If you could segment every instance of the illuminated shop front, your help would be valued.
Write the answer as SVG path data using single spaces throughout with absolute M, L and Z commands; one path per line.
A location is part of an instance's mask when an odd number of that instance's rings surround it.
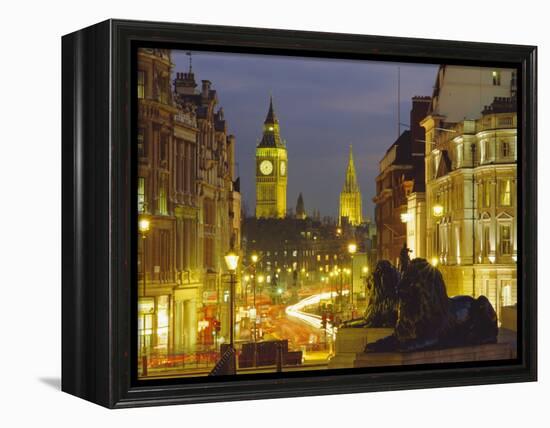
M 164 295 L 156 297 L 140 297 L 138 304 L 138 326 L 139 350 L 142 355 L 155 354 L 165 354 L 168 352 L 169 340 L 169 296 Z

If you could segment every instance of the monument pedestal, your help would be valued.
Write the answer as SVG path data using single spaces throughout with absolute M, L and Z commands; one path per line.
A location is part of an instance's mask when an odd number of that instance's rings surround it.
M 364 353 L 366 344 L 376 341 L 393 333 L 393 329 L 381 328 L 347 328 L 337 331 L 335 346 L 335 355 L 328 363 L 328 369 L 341 368 L 376 367 L 384 366 L 463 362 L 514 359 L 517 354 L 514 332 L 503 329 L 499 330 L 498 343 L 490 344 L 413 352 Z
M 474 346 L 450 348 L 439 350 L 433 350 L 416 352 L 366 353 L 357 354 L 352 367 L 371 367 L 382 366 L 445 363 L 465 362 L 510 359 L 514 358 L 511 345 L 507 343 L 498 343 Z
M 363 354 L 367 343 L 371 343 L 376 341 L 393 333 L 393 328 L 342 328 L 337 331 L 335 345 L 335 356 L 329 362 L 328 369 L 339 368 L 346 368 L 355 367 L 354 362 L 357 358 L 359 354 Z

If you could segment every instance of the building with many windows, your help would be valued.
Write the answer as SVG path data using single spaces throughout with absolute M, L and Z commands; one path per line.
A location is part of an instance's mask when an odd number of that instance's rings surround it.
M 191 68 L 185 73 L 177 73 L 172 85 L 172 64 L 170 51 L 161 49 L 140 49 L 138 53 L 137 93 L 138 97 L 138 214 L 150 218 L 150 229 L 139 241 L 138 270 L 139 322 L 140 351 L 145 354 L 195 352 L 199 345 L 208 346 L 212 343 L 213 321 L 225 319 L 228 330 L 227 310 L 220 298 L 224 285 L 222 278 L 224 270 L 223 257 L 232 245 L 238 250 L 240 239 L 240 194 L 234 168 L 235 138 L 228 135 L 222 109 L 217 109 L 217 96 L 209 81 L 203 81 L 199 91 Z
M 373 199 L 375 205 L 375 214 L 377 230 L 377 238 L 378 258 L 390 261 L 397 266 L 400 252 L 406 241 L 412 251 L 412 257 L 421 257 L 422 247 L 420 239 L 418 245 L 409 241 L 406 222 L 416 222 L 420 227 L 424 209 L 423 195 L 425 182 L 424 175 L 424 130 L 420 125 L 421 119 L 426 115 L 430 102 L 430 97 L 417 96 L 412 98 L 412 108 L 410 114 L 410 129 L 403 132 L 387 151 L 379 164 L 380 172 L 376 179 L 377 194 Z M 414 208 L 409 209 L 409 200 L 410 195 L 414 195 Z
M 487 296 L 499 314 L 502 307 L 516 304 L 517 214 L 516 180 L 517 174 L 517 102 L 515 96 L 515 77 L 511 70 L 468 68 L 463 75 L 463 67 L 442 66 L 439 71 L 431 107 L 422 124 L 426 131 L 425 159 L 426 171 L 426 257 L 442 271 L 450 295 L 466 294 Z M 473 87 L 477 88 L 471 98 L 487 102 L 477 112 L 471 107 L 452 102 L 454 98 L 463 99 L 461 88 L 471 92 Z

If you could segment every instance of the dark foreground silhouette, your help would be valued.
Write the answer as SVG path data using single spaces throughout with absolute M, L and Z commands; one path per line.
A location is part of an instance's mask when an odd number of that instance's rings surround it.
M 371 297 L 364 318 L 345 323 L 342 327 L 394 327 L 394 334 L 367 345 L 365 352 L 409 352 L 423 350 L 496 343 L 498 331 L 496 312 L 485 296 L 476 297 L 464 296 L 448 297 L 441 273 L 424 259 L 417 258 L 411 261 L 402 275 L 387 261 L 379 261 L 371 278 Z

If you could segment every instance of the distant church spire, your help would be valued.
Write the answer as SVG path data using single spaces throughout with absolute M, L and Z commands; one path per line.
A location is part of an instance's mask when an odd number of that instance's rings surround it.
M 307 215 L 306 215 L 304 203 L 302 193 L 300 192 L 297 200 L 296 209 L 296 218 L 302 220 L 306 219 Z
M 359 187 L 357 183 L 356 174 L 354 163 L 352 148 L 352 144 L 349 147 L 349 159 L 346 173 L 346 177 L 344 186 L 343 191 L 346 192 L 359 192 Z
M 344 185 L 340 197 L 339 224 L 342 225 L 342 223 L 347 221 L 350 224 L 354 226 L 362 224 L 362 201 L 359 186 L 357 180 L 353 156 L 352 146 L 350 144 L 348 163 Z

